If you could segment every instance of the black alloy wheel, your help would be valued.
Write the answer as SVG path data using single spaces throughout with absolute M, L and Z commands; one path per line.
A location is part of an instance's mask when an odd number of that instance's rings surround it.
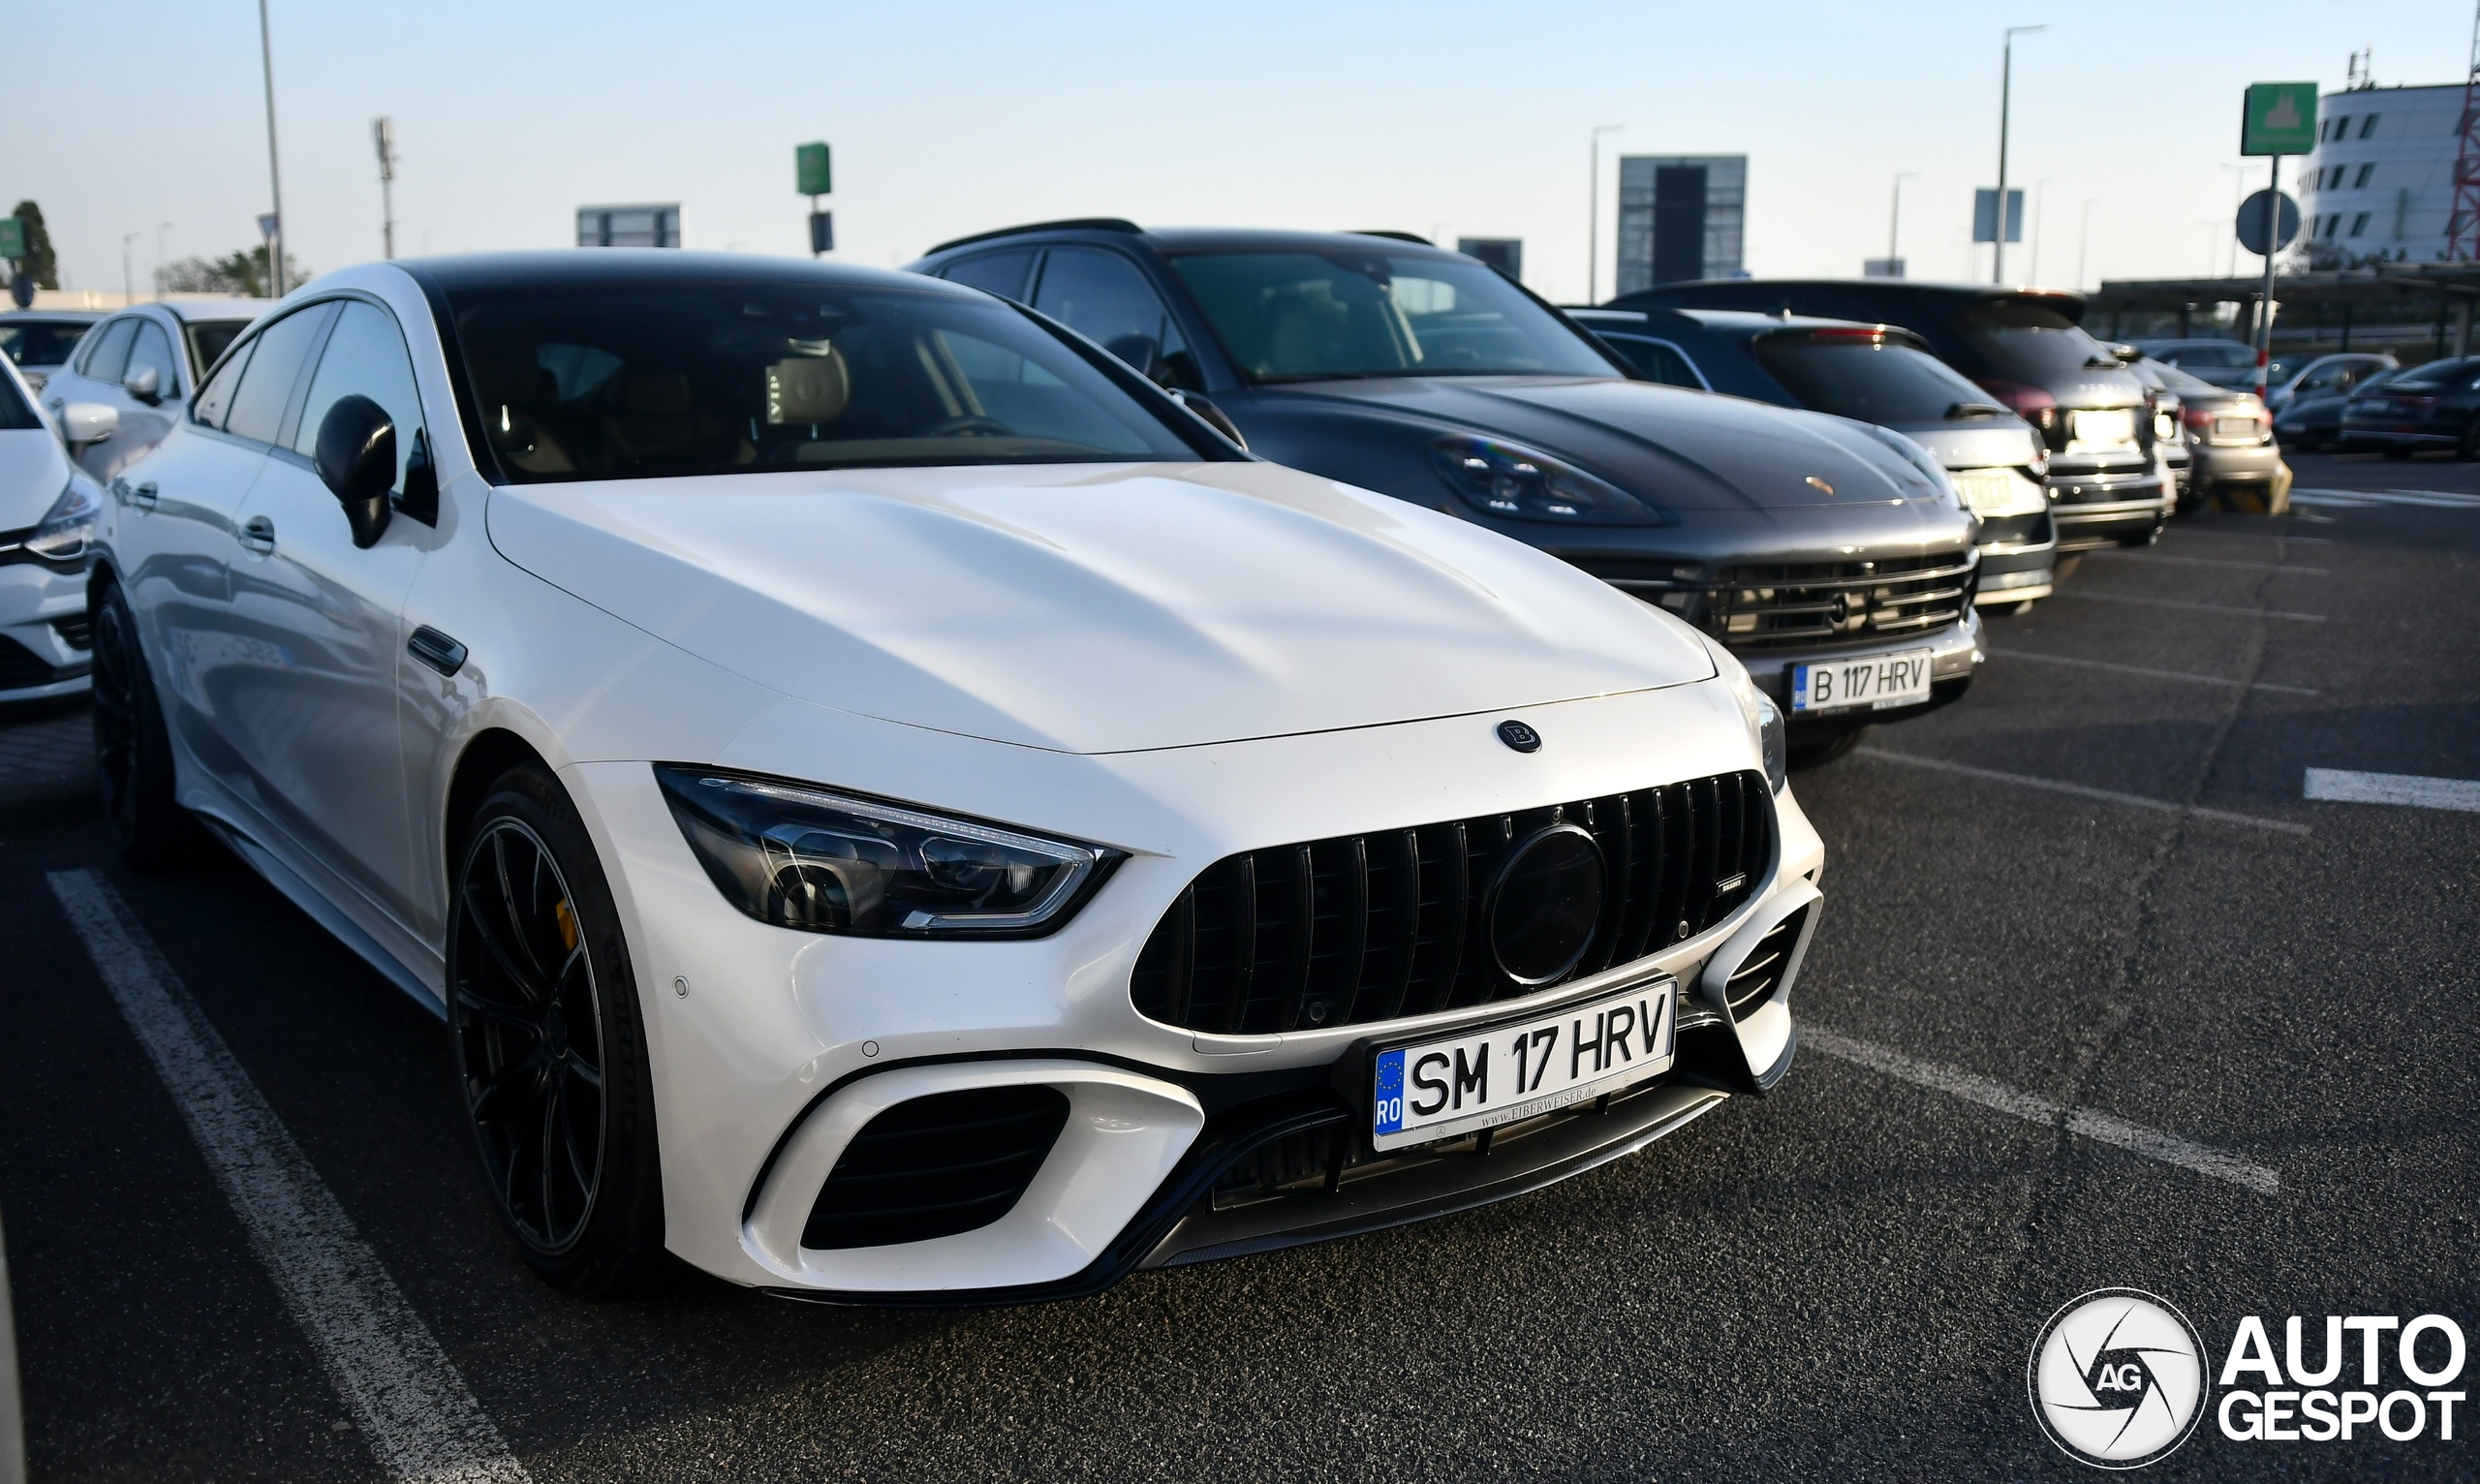
M 497 1208 L 532 1266 L 554 1284 L 579 1292 L 606 1292 L 634 1284 L 660 1258 L 662 1226 L 650 1095 L 641 1029 L 614 912 L 582 826 L 557 782 L 540 768 L 519 768 L 501 779 L 464 835 L 449 940 L 450 1019 L 458 1090 Z
M 174 770 L 169 734 L 140 643 L 135 616 L 117 582 L 105 581 L 89 599 L 92 617 L 92 723 L 97 783 L 108 828 L 123 857 L 140 872 L 174 870 L 193 861 L 205 839 L 195 819 L 177 803 Z

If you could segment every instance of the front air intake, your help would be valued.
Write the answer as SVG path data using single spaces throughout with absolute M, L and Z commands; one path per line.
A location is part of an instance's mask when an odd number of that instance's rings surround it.
M 1037 1084 L 971 1089 L 910 1099 L 879 1113 L 848 1144 L 818 1197 L 800 1238 L 805 1249 L 839 1250 L 915 1242 L 966 1232 L 997 1222 L 1013 1208 L 1037 1174 L 1068 1121 L 1069 1099 L 1059 1089 Z
M 1263 1035 L 1386 1020 L 1520 997 L 1658 952 L 1720 923 L 1754 897 L 1773 860 L 1773 795 L 1761 773 L 1718 775 L 1617 795 L 1249 851 L 1211 865 L 1174 901 L 1140 954 L 1130 983 L 1134 1007 L 1153 1020 L 1212 1034 Z M 1588 834 L 1599 855 L 1600 908 L 1580 954 L 1543 974 L 1518 976 L 1488 928 L 1492 888 L 1508 854 L 1554 832 Z
M 1784 918 L 1762 937 L 1725 983 L 1725 998 L 1734 1020 L 1745 1021 L 1764 1005 L 1782 983 L 1811 908 L 1804 906 Z

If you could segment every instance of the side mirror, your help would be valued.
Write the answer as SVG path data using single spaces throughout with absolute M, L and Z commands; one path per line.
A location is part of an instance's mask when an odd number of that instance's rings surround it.
M 65 441 L 74 447 L 97 443 L 109 439 L 117 429 L 118 411 L 108 405 L 90 403 L 72 403 L 61 409 L 60 414 Z
M 1161 347 L 1158 341 L 1147 335 L 1133 333 L 1115 338 L 1105 344 L 1104 349 L 1143 375 L 1154 379 L 1161 363 Z
M 314 463 L 320 478 L 344 508 L 356 546 L 364 549 L 376 543 L 392 515 L 388 496 L 397 475 L 396 436 L 390 416 L 372 399 L 356 394 L 340 398 L 324 417 L 315 444 Z
M 1224 412 L 1205 397 L 1196 393 L 1174 390 L 1171 394 L 1174 399 L 1243 450 L 1247 452 L 1248 447 L 1241 432 Z
M 2109 353 L 2123 365 L 2129 365 L 2144 358 L 2144 352 L 2130 344 L 2117 344 L 2108 347 Z
M 134 398 L 154 406 L 161 400 L 161 383 L 159 370 L 152 366 L 144 366 L 129 374 L 122 383 L 123 389 Z

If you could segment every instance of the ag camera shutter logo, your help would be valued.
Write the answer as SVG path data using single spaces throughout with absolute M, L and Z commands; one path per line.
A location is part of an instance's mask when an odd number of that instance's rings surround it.
M 2206 1385 L 2201 1336 L 2176 1308 L 2154 1294 L 2130 1288 L 2106 1288 L 2081 1295 L 2053 1314 L 2035 1340 L 2028 1366 L 2028 1386 L 2034 1415 L 2055 1445 L 2079 1462 L 2109 1469 L 2139 1469 L 2170 1454 L 2193 1434 L 2205 1410 Z

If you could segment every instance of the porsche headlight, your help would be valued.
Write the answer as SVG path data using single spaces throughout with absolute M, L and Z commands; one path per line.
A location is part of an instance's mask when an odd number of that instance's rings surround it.
M 50 562 L 69 563 L 83 557 L 92 542 L 101 508 L 95 495 L 73 478 L 23 544 L 28 551 Z
M 948 938 L 1038 937 L 1064 923 L 1121 853 L 919 811 L 896 804 L 688 765 L 656 764 L 656 777 L 675 820 L 716 887 L 741 911 L 763 923 L 804 931 L 853 936 Z
M 1470 505 L 1495 516 L 1579 524 L 1625 525 L 1660 524 L 1660 514 L 1644 502 L 1605 480 L 1527 448 L 1497 439 L 1459 434 L 1438 439 L 1432 449 L 1434 465 L 1450 487 Z

